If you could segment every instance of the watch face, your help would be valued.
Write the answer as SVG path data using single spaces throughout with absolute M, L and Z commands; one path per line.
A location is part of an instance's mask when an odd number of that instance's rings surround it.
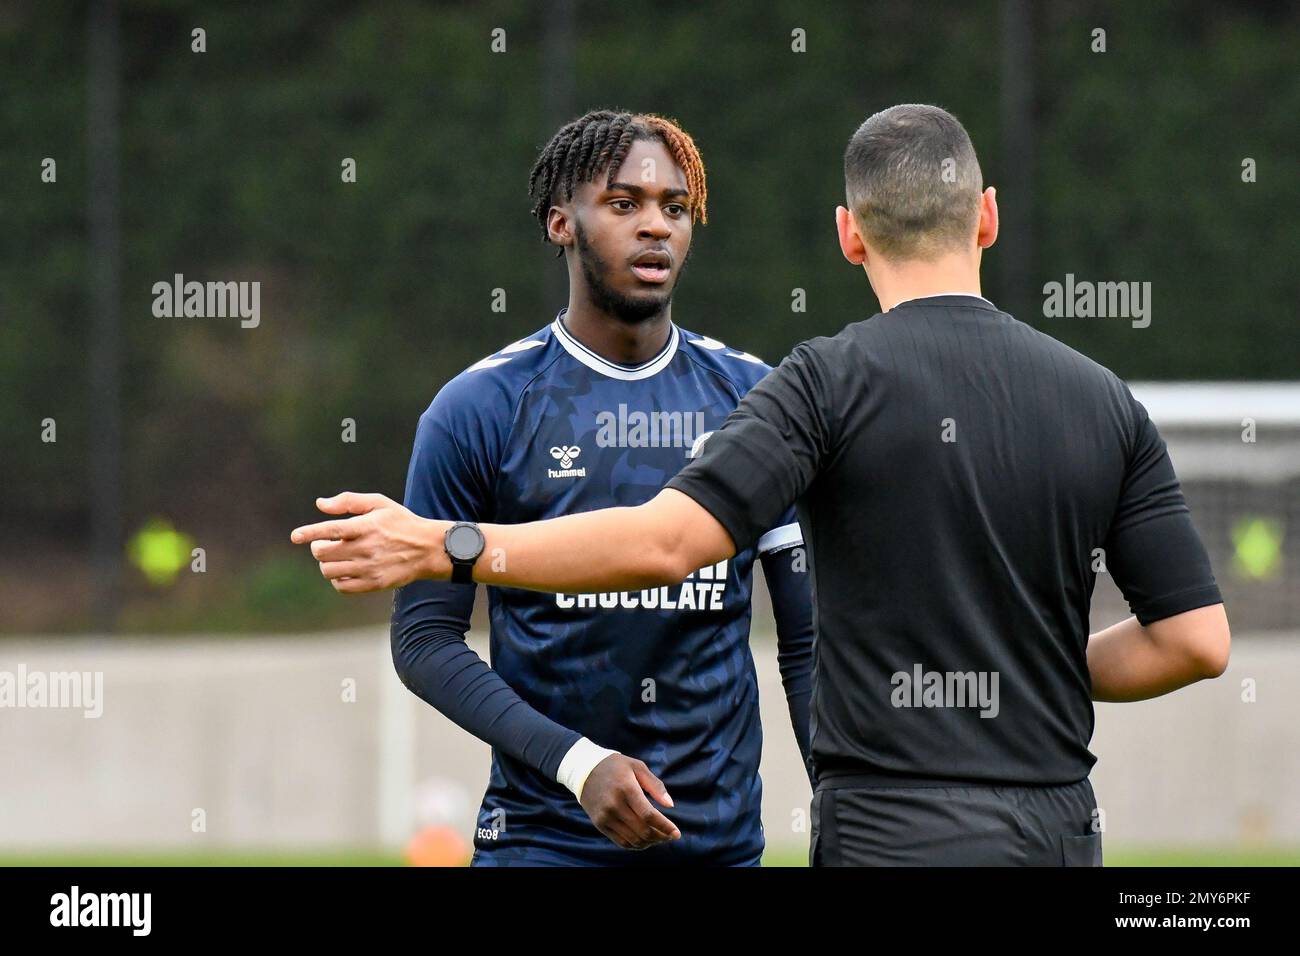
M 468 560 L 476 558 L 482 549 L 484 539 L 480 531 L 474 527 L 462 525 L 453 527 L 446 537 L 446 549 L 450 557 L 455 560 Z

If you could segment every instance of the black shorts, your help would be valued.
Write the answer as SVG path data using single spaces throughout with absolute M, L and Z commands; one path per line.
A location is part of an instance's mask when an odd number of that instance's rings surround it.
M 1102 866 L 1100 822 L 1089 779 L 1061 786 L 911 786 L 863 784 L 861 778 L 839 778 L 820 783 L 812 800 L 810 866 Z

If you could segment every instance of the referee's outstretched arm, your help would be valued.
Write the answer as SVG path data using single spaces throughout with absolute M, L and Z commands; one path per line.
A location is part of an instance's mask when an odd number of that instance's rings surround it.
M 735 555 L 736 548 L 722 524 L 692 497 L 668 488 L 642 507 L 606 509 L 520 525 L 480 525 L 486 540 L 484 554 L 474 566 L 474 579 L 483 583 L 558 592 L 634 590 L 678 583 L 695 569 Z M 420 518 L 384 496 L 344 493 L 319 502 L 326 513 L 366 517 L 323 522 L 294 530 L 292 541 L 312 544 L 312 550 L 337 590 L 346 593 L 363 593 L 401 585 L 418 578 L 449 580 L 452 568 L 441 542 L 452 522 Z M 1091 636 L 1086 658 L 1095 701 L 1137 701 L 1167 693 L 1199 680 L 1220 676 L 1227 666 L 1231 634 L 1222 602 L 1143 624 L 1135 616 Z M 330 577 L 340 570 L 360 571 L 361 561 L 351 556 L 369 555 L 370 572 Z

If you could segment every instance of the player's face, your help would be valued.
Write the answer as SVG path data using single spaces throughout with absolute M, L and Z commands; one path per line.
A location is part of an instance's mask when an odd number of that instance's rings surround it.
M 610 185 L 605 174 L 574 189 L 574 248 L 594 303 L 606 311 L 628 321 L 643 321 L 661 313 L 668 305 L 689 253 L 692 229 L 687 182 L 684 174 L 659 140 L 635 141 Z

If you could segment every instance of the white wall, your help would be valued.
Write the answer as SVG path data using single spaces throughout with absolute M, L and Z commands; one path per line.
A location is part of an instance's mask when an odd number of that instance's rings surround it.
M 386 627 L 309 637 L 239 637 L 140 639 L 40 638 L 0 641 L 0 671 L 103 671 L 103 716 L 87 720 L 79 710 L 0 708 L 0 851 L 110 847 L 143 848 L 360 847 L 401 843 L 417 811 L 442 817 L 468 836 L 487 774 L 487 749 L 402 688 L 391 668 Z M 1099 706 L 1093 749 L 1101 758 L 1092 778 L 1106 818 L 1108 844 L 1300 844 L 1300 645 L 1292 634 L 1236 639 L 1231 667 L 1225 677 L 1150 703 Z M 792 738 L 771 642 L 755 639 L 764 721 L 765 826 L 770 846 L 807 846 L 807 830 L 796 830 L 810 798 Z M 1242 702 L 1244 678 L 1257 681 L 1257 702 Z M 206 833 L 191 829 L 194 809 L 206 812 Z M 342 700 L 344 680 L 356 681 L 356 703 Z

